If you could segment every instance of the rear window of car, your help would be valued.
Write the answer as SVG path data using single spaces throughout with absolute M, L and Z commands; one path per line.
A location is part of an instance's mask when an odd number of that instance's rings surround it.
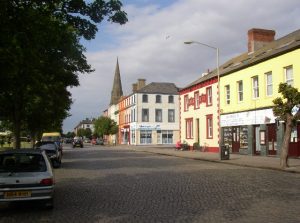
M 40 154 L 21 154 L 17 153 L 19 154 L 1 154 L 0 157 L 0 172 L 45 172 L 47 169 L 45 161 L 42 155 Z

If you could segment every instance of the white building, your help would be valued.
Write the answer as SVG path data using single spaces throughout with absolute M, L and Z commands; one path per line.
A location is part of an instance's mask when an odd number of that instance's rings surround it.
M 161 83 L 153 82 L 137 90 L 133 88 L 133 93 L 127 97 L 122 98 L 119 103 L 119 144 L 145 145 L 174 144 L 179 140 L 179 97 L 178 88 L 172 83 Z M 145 79 L 140 79 L 139 81 L 144 80 Z

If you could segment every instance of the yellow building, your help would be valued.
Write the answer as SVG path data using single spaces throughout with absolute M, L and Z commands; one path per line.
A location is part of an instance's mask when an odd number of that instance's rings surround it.
M 210 152 L 219 152 L 219 136 L 218 107 L 218 98 L 217 87 L 218 79 L 216 73 L 212 72 L 207 74 L 203 74 L 199 79 L 190 84 L 179 91 L 180 97 L 180 135 L 181 143 L 185 142 L 190 145 L 191 150 L 196 144 L 200 147 L 201 151 Z
M 278 155 L 280 147 L 282 143 L 284 128 L 284 123 L 277 123 L 272 111 L 273 101 L 276 97 L 282 96 L 278 92 L 278 87 L 281 82 L 286 82 L 291 85 L 300 89 L 300 71 L 300 29 L 294 32 L 277 40 L 274 40 L 275 32 L 272 30 L 252 29 L 248 31 L 248 52 L 241 55 L 228 61 L 220 68 L 221 72 L 220 85 L 220 104 L 221 110 L 220 123 L 222 131 L 222 144 L 227 144 L 233 153 L 249 154 L 256 155 Z M 299 124 L 292 132 L 289 154 L 291 156 L 300 156 L 300 129 Z

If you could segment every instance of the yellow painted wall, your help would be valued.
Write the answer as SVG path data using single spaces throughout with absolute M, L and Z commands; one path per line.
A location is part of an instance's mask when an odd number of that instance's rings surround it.
M 300 49 L 298 49 L 288 53 L 271 59 L 260 63 L 256 65 L 238 71 L 225 76 L 221 76 L 220 81 L 220 87 L 221 91 L 220 100 L 221 110 L 221 114 L 255 109 L 265 107 L 269 107 L 273 105 L 272 100 L 277 97 L 281 96 L 278 92 L 278 87 L 280 82 L 285 82 L 285 77 L 284 68 L 291 65 L 293 66 L 293 70 L 294 86 L 300 89 Z M 273 87 L 273 96 L 266 96 L 266 80 L 265 73 L 269 72 L 272 71 Z M 258 75 L 259 83 L 259 99 L 252 99 L 252 77 Z M 242 102 L 238 102 L 238 95 L 237 82 L 241 80 L 243 81 L 244 99 Z M 225 99 L 225 86 L 230 84 L 230 105 L 227 105 Z

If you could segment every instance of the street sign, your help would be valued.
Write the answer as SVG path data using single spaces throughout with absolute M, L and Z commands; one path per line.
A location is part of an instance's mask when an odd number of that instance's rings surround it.
M 291 113 L 294 117 L 298 112 L 299 110 L 299 107 L 300 106 L 296 105 L 292 108 Z

